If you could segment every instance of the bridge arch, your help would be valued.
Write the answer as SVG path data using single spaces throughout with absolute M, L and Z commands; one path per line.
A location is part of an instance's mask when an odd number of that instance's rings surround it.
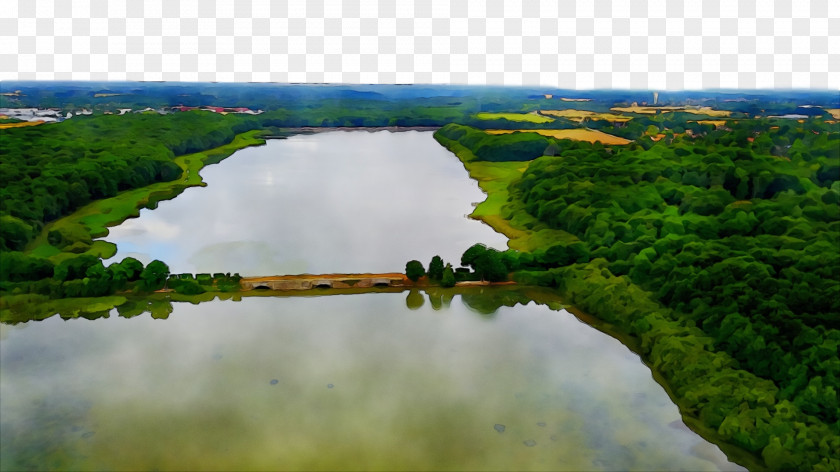
M 242 290 L 273 290 L 277 291 L 300 290 L 309 290 L 321 288 L 337 289 L 360 288 L 368 288 L 373 287 L 382 288 L 404 286 L 405 278 L 402 274 L 394 273 L 385 273 L 381 274 L 346 274 L 312 275 L 308 274 L 284 276 L 245 277 L 240 282 Z

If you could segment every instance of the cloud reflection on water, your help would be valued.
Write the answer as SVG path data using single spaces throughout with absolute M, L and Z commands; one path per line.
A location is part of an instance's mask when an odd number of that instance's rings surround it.
M 123 258 L 126 249 L 166 261 L 174 272 L 239 272 L 244 275 L 283 274 L 288 266 L 309 273 L 401 271 L 408 260 L 417 259 L 427 263 L 436 253 L 457 265 L 464 250 L 477 241 L 503 250 L 507 239 L 480 222 L 462 217 L 472 210 L 471 202 L 484 200 L 484 195 L 457 159 L 433 139 L 431 132 L 348 132 L 336 131 L 269 141 L 266 146 L 243 149 L 218 165 L 206 167 L 202 172 L 208 187 L 188 189 L 174 200 L 162 202 L 155 211 L 142 210 L 141 217 L 114 228 L 106 239 L 119 245 L 116 260 Z M 237 257 L 221 257 L 217 250 L 226 245 L 236 248 Z
M 704 441 L 691 432 L 668 426 L 680 418 L 676 408 L 653 380 L 648 369 L 615 340 L 577 321 L 572 315 L 535 305 L 502 307 L 491 319 L 474 312 L 458 301 L 440 312 L 428 302 L 414 312 L 405 308 L 405 293 L 322 297 L 246 298 L 239 302 L 176 303 L 168 320 L 154 320 L 147 316 L 64 321 L 56 317 L 9 331 L 0 348 L 3 434 L 38 442 L 47 434 L 66 468 L 233 468 L 244 469 L 391 468 L 409 464 L 414 468 L 591 470 L 616 468 L 716 470 L 712 462 L 694 457 L 692 450 L 709 453 Z M 50 401 L 77 430 L 34 413 Z M 28 450 L 21 441 L 6 461 L 18 460 Z M 504 434 L 493 428 L 505 424 Z M 43 403 L 32 403 L 33 393 Z

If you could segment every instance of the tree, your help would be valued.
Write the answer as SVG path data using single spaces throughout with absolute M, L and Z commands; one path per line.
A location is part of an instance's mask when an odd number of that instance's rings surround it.
M 27 242 L 33 237 L 34 233 L 33 227 L 22 220 L 9 215 L 2 215 L 0 218 L 0 249 L 5 250 L 22 251 L 25 247 Z
M 461 262 L 462 266 L 470 266 L 482 280 L 497 281 L 502 281 L 507 279 L 507 269 L 502 260 L 502 255 L 496 250 L 479 243 L 472 246 L 462 255 Z
M 432 259 L 429 265 L 428 272 L 428 276 L 430 280 L 440 281 L 443 275 L 444 266 L 443 261 L 441 257 L 436 254 Z
M 91 255 L 83 255 L 64 260 L 55 266 L 53 278 L 57 280 L 62 281 L 84 278 L 88 268 L 94 265 L 101 263 L 100 259 Z
M 88 267 L 85 272 L 85 277 L 95 279 L 110 279 L 110 274 L 108 273 L 101 260 L 94 264 Z
M 466 250 L 463 254 L 461 258 L 461 266 L 468 267 L 472 267 L 476 260 L 487 252 L 489 250 L 484 244 L 478 243 L 472 246 Z
M 162 289 L 169 275 L 169 269 L 166 264 L 158 260 L 154 260 L 147 265 L 140 275 L 142 285 L 145 290 L 152 291 Z
M 414 282 L 416 282 L 425 274 L 425 270 L 421 263 L 416 260 L 411 260 L 406 265 L 406 276 Z
M 188 295 L 195 295 L 205 293 L 206 289 L 193 280 L 179 280 L 177 286 L 174 288 L 176 292 Z
M 143 264 L 137 260 L 131 257 L 127 257 L 122 261 L 113 263 L 108 266 L 108 270 L 111 274 L 112 278 L 127 281 L 136 281 L 143 270 Z
M 0 252 L 0 280 L 11 281 L 38 280 L 51 277 L 54 272 L 54 266 L 48 259 L 44 259 L 32 256 L 28 256 L 21 252 L 11 251 L 9 252 Z
M 87 268 L 85 274 L 83 290 L 82 296 L 102 296 L 113 293 L 115 289 L 110 272 L 104 266 L 101 260 Z
M 452 268 L 451 264 L 446 264 L 445 268 L 443 269 L 443 273 L 441 279 L 441 287 L 453 287 L 455 284 L 455 279 L 454 272 Z
M 501 255 L 498 251 L 490 249 L 484 255 L 480 257 L 475 261 L 474 266 L 475 272 L 480 276 L 482 280 L 486 280 L 494 282 L 503 281 L 507 279 L 507 269 L 502 261 Z

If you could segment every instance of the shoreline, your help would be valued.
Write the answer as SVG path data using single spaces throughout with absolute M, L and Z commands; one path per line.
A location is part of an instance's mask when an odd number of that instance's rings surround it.
M 290 136 L 295 134 L 311 134 L 336 131 L 359 131 L 376 132 L 383 131 L 396 132 L 419 131 L 437 131 L 441 126 L 410 126 L 406 127 L 394 126 L 370 127 L 313 127 L 297 127 L 287 128 L 277 127 L 276 129 L 282 132 L 289 132 L 289 136 L 278 136 L 270 135 L 262 136 L 262 138 L 267 140 L 276 139 L 285 139 Z
M 107 199 L 93 201 L 72 213 L 45 225 L 41 232 L 27 247 L 25 252 L 31 255 L 47 258 L 57 263 L 65 259 L 82 255 L 91 255 L 104 259 L 112 258 L 117 249 L 114 244 L 101 239 L 109 234 L 108 228 L 120 224 L 130 218 L 138 217 L 142 208 L 155 208 L 158 202 L 175 198 L 188 188 L 206 185 L 198 173 L 206 166 L 218 163 L 240 150 L 252 146 L 264 145 L 266 141 L 260 136 L 264 129 L 258 129 L 237 134 L 231 142 L 221 146 L 194 153 L 177 156 L 173 161 L 182 168 L 182 174 L 172 181 L 155 183 L 141 188 L 127 190 Z M 88 245 L 86 250 L 78 253 L 66 250 L 70 245 L 60 248 L 50 245 L 47 238 L 50 231 L 61 228 L 78 233 L 82 231 L 90 238 L 86 241 L 76 240 Z
M 487 294 L 487 286 L 464 285 L 447 288 L 436 285 L 418 286 L 407 285 L 403 286 L 381 286 L 338 288 L 314 288 L 306 290 L 254 290 L 222 291 L 215 290 L 193 295 L 178 293 L 172 290 L 163 290 L 147 293 L 118 292 L 110 296 L 51 299 L 43 295 L 27 296 L 19 301 L 6 299 L 0 306 L 0 324 L 13 325 L 48 319 L 57 315 L 65 319 L 83 318 L 90 319 L 109 316 L 115 308 L 120 312 L 119 316 L 130 318 L 146 313 L 155 318 L 165 318 L 172 310 L 172 303 L 187 303 L 195 305 L 216 300 L 238 302 L 250 298 L 301 298 L 331 296 L 344 296 L 381 293 L 398 294 L 414 292 L 471 296 Z M 549 306 L 553 311 L 566 308 L 559 294 L 545 287 L 507 283 L 494 285 L 492 289 L 501 293 L 520 293 L 519 302 L 525 304 L 531 301 Z
M 585 308 L 576 302 L 586 293 L 557 287 L 553 289 L 559 298 L 571 304 L 565 308 L 584 323 L 618 340 L 632 352 L 650 369 L 652 377 L 666 392 L 673 403 L 678 408 L 684 424 L 701 437 L 718 447 L 730 461 L 750 470 L 762 470 L 766 468 L 760 457 L 734 444 L 725 441 L 717 430 L 706 425 L 697 414 L 690 413 L 685 406 L 685 399 L 677 394 L 680 385 L 669 382 L 664 372 L 656 366 L 656 361 L 643 347 L 643 339 L 632 334 L 628 326 L 612 322 L 591 307 Z M 493 209 L 492 199 L 498 199 L 501 194 L 507 202 L 510 176 L 486 175 L 477 168 L 477 164 L 488 164 L 484 161 L 477 161 L 471 151 L 460 144 L 445 137 L 435 135 L 437 141 L 455 155 L 462 163 L 473 179 L 477 181 L 487 198 L 477 206 L 471 217 L 480 220 L 498 232 L 509 237 L 508 247 L 519 250 L 541 245 L 543 237 L 555 238 L 574 235 L 544 228 L 535 231 L 517 226 L 515 221 L 505 218 L 501 213 L 502 207 L 498 206 L 498 212 L 486 212 Z M 577 270 L 568 266 L 572 278 L 583 280 L 587 277 L 586 270 Z M 597 286 L 591 283 L 583 284 L 593 290 L 597 290 Z

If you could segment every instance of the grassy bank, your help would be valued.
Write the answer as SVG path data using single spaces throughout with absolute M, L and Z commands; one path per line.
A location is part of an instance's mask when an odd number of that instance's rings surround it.
M 71 214 L 46 225 L 39 235 L 26 249 L 28 254 L 51 259 L 55 263 L 82 254 L 87 254 L 106 259 L 112 257 L 116 252 L 116 245 L 100 240 L 94 241 L 93 238 L 101 238 L 108 234 L 108 227 L 117 225 L 130 218 L 139 216 L 140 210 L 144 208 L 154 208 L 160 201 L 172 199 L 190 187 L 206 185 L 198 172 L 205 166 L 220 162 L 238 150 L 249 146 L 260 145 L 266 143 L 260 137 L 262 130 L 252 130 L 236 136 L 232 142 L 206 151 L 178 156 L 174 161 L 182 170 L 181 177 L 169 182 L 161 182 L 144 187 L 119 193 L 116 197 L 94 201 Z M 73 238 L 74 242 L 61 249 L 51 244 L 48 239 L 50 231 L 58 231 Z
M 523 211 L 510 195 L 510 183 L 520 178 L 528 166 L 528 162 L 508 161 L 497 162 L 481 161 L 468 149 L 459 143 L 436 133 L 435 139 L 459 158 L 472 179 L 476 180 L 487 198 L 475 208 L 470 217 L 484 222 L 496 231 L 508 237 L 508 245 L 512 250 L 531 251 L 560 241 L 567 242 L 577 241 L 576 237 L 567 232 L 548 228 L 543 224 Z

